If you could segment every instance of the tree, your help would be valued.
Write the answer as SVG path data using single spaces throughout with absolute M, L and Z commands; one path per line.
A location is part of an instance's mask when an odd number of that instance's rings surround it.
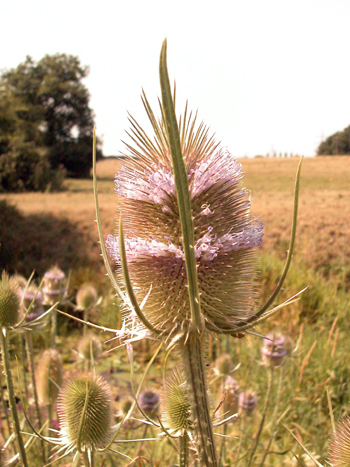
M 88 67 L 83 67 L 77 57 L 64 54 L 58 54 L 51 56 L 47 55 L 36 63 L 29 55 L 25 61 L 16 68 L 3 73 L 0 80 L 0 120 L 4 120 L 5 128 L 0 135 L 0 155 L 10 152 L 16 140 L 21 139 L 21 148 L 29 144 L 32 151 L 37 152 L 38 156 L 47 160 L 53 170 L 57 170 L 62 164 L 71 176 L 80 177 L 88 176 L 92 165 L 92 135 L 94 123 L 93 113 L 89 105 L 89 93 L 82 81 L 88 74 Z M 99 148 L 97 157 L 102 157 L 102 153 Z
M 345 155 L 350 154 L 350 125 L 347 128 L 330 136 L 324 141 L 320 144 L 317 150 L 317 155 Z

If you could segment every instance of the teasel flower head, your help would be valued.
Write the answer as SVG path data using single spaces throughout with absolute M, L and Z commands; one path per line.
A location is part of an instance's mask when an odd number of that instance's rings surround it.
M 102 448 L 108 444 L 112 436 L 112 392 L 103 377 L 88 373 L 73 378 L 67 381 L 59 393 L 57 407 L 61 430 L 60 433 L 62 439 L 62 443 L 66 448 L 66 453 L 71 451 L 88 452 L 95 451 Z
M 348 467 L 350 464 L 350 416 L 348 415 L 340 420 L 332 437 L 330 442 L 328 455 L 330 462 L 333 467 Z
M 44 282 L 42 291 L 44 298 L 44 303 L 48 305 L 52 305 L 57 302 L 61 301 L 66 297 L 67 291 L 66 277 L 64 273 L 58 266 L 54 266 L 44 274 Z
M 148 417 L 153 418 L 155 417 L 159 409 L 160 397 L 158 393 L 151 390 L 146 390 L 141 393 L 138 398 L 138 404 L 143 411 Z
M 272 332 L 268 333 L 263 341 L 264 345 L 261 349 L 261 353 L 264 364 L 269 367 L 280 367 L 284 362 L 288 353 L 287 346 L 286 338 L 282 333 L 278 332 Z
M 239 385 L 235 379 L 229 376 L 225 379 L 224 391 L 225 389 L 225 396 L 223 406 L 224 412 L 226 417 L 232 416 L 238 412 L 239 387 Z
M 86 336 L 82 337 L 78 344 L 78 353 L 81 358 L 87 361 L 91 361 L 92 359 L 96 361 L 101 357 L 102 353 L 102 344 L 99 338 L 92 334 L 87 334 Z
M 164 424 L 169 432 L 174 435 L 182 435 L 186 432 L 191 432 L 193 429 L 193 421 L 191 415 L 191 406 L 188 391 L 188 386 L 182 373 L 176 367 L 169 376 L 165 379 L 161 397 L 161 404 Z
M 231 373 L 233 369 L 233 363 L 232 359 L 230 355 L 226 353 L 224 353 L 217 358 L 215 362 L 214 368 L 214 372 L 218 375 L 225 376 L 229 376 Z
M 34 285 L 30 285 L 27 289 L 21 289 L 22 293 L 21 292 L 22 298 L 21 302 L 23 311 L 21 312 L 26 313 L 30 307 L 30 312 L 26 316 L 26 321 L 32 321 L 40 316 L 44 313 L 43 300 L 43 295 L 41 291 L 37 289 Z
M 240 325 L 253 315 L 256 298 L 256 248 L 261 244 L 263 235 L 263 224 L 251 216 L 249 195 L 242 185 L 243 174 L 241 164 L 226 150 L 221 148 L 209 134 L 209 130 L 202 124 L 196 127 L 196 118 L 189 114 L 186 107 L 184 116 L 179 119 L 180 142 L 188 184 L 194 231 L 194 251 L 197 269 L 201 311 L 206 331 L 236 333 Z M 170 144 L 165 126 L 164 115 L 160 121 L 156 120 L 145 96 L 143 101 L 155 133 L 154 139 L 148 136 L 135 120 L 131 119 L 131 136 L 135 146 L 127 145 L 128 153 L 124 165 L 115 177 L 116 192 L 119 196 L 129 274 L 139 303 L 143 302 L 142 312 L 148 321 L 157 331 L 173 337 L 186 334 L 191 322 L 191 313 L 187 283 L 184 250 Z M 118 236 L 109 235 L 106 244 L 110 255 L 119 265 L 121 260 Z M 134 315 L 127 310 L 125 315 L 128 327 L 141 332 L 143 325 L 136 329 Z
M 81 310 L 90 310 L 96 306 L 98 302 L 98 295 L 96 290 L 95 287 L 90 284 L 86 283 L 81 286 L 78 291 L 76 297 L 76 305 L 77 303 L 76 309 Z
M 19 321 L 20 299 L 18 291 L 18 286 L 16 281 L 8 276 L 8 274 L 4 271 L 3 271 L 0 282 L 0 327 L 12 327 L 16 325 Z
M 243 411 L 248 415 L 252 415 L 253 412 L 257 405 L 257 397 L 256 395 L 253 391 L 249 390 L 248 391 L 242 392 L 239 394 L 239 398 L 238 402 L 239 408 Z
M 54 349 L 49 349 L 44 351 L 39 360 L 36 373 L 37 389 L 40 404 L 46 406 L 56 403 L 59 391 L 62 384 L 62 373 L 63 371 L 61 358 L 59 352 Z

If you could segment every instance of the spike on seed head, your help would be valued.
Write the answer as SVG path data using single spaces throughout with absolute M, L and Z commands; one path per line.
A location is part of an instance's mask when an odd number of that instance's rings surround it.
M 350 416 L 348 415 L 340 420 L 332 437 L 330 442 L 328 455 L 330 460 L 331 465 L 334 467 L 348 467 L 350 464 Z
M 93 451 L 103 447 L 110 441 L 112 434 L 112 396 L 111 391 L 107 383 L 101 376 L 97 376 L 93 374 L 83 374 L 67 381 L 59 394 L 57 406 L 61 430 L 61 436 L 64 443 L 69 447 L 80 449 L 83 451 Z
M 261 244 L 263 224 L 249 215 L 250 203 L 246 190 L 242 186 L 243 175 L 240 163 L 227 151 L 220 149 L 212 137 L 208 137 L 208 129 L 202 124 L 196 129 L 194 117 L 188 116 L 181 120 L 179 130 L 183 156 L 188 182 L 194 228 L 194 245 L 201 299 L 201 307 L 207 330 L 213 332 L 238 332 L 237 325 L 251 316 L 256 298 L 255 276 L 256 260 L 255 248 Z M 149 322 L 157 329 L 174 335 L 178 332 L 186 332 L 190 325 L 191 320 L 181 228 L 170 148 L 164 120 L 156 122 L 144 96 L 144 103 L 156 135 L 153 142 L 133 119 L 131 135 L 138 148 L 127 145 L 129 153 L 124 165 L 115 177 L 116 191 L 119 195 L 129 273 L 132 283 L 137 286 L 135 292 L 140 304 L 151 289 L 142 311 Z M 111 257 L 119 264 L 120 258 L 118 238 L 111 235 L 107 238 L 106 245 Z M 134 325 L 134 319 L 129 316 L 126 320 Z
M 19 320 L 19 316 L 20 300 L 18 291 L 19 289 L 16 281 L 8 276 L 8 275 L 4 270 L 1 277 L 0 286 L 0 327 L 11 327 L 16 325 Z
M 62 384 L 62 363 L 60 355 L 58 351 L 54 349 L 49 349 L 44 351 L 39 361 L 37 368 L 37 390 L 40 404 L 45 405 L 54 404 L 58 398 L 59 389 Z

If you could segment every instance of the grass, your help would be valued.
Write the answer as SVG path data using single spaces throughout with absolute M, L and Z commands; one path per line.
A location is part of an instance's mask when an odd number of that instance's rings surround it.
M 262 334 L 275 327 L 292 338 L 297 349 L 285 365 L 279 414 L 285 413 L 283 421 L 310 450 L 319 454 L 324 462 L 331 427 L 326 390 L 328 388 L 336 420 L 350 409 L 350 371 L 348 363 L 348 350 L 350 295 L 350 244 L 349 240 L 350 196 L 350 157 L 319 157 L 305 159 L 303 164 L 296 248 L 290 272 L 278 302 L 282 302 L 308 285 L 298 301 L 285 308 L 274 318 L 254 331 Z M 99 254 L 91 180 L 67 180 L 65 193 L 36 193 L 1 195 L 0 200 L 5 199 L 20 211 L 18 222 L 7 234 L 27 233 L 27 249 L 20 243 L 13 255 L 21 258 L 21 251 L 30 256 L 27 264 L 17 260 L 17 272 L 26 272 L 36 267 L 35 262 L 41 257 L 39 275 L 44 274 L 45 259 L 55 247 L 55 231 L 65 240 L 57 251 L 57 258 L 65 261 L 63 268 L 67 271 L 70 263 L 73 270 L 72 294 L 83 281 L 90 280 L 97 284 L 104 298 L 100 311 L 92 316 L 94 321 L 109 327 L 116 327 L 120 321 Z M 243 169 L 246 173 L 245 184 L 252 191 L 252 211 L 266 224 L 260 264 L 261 302 L 265 300 L 278 280 L 288 246 L 293 206 L 294 177 L 298 159 L 258 159 L 242 159 Z M 234 465 L 231 451 L 237 442 L 235 436 L 243 434 L 242 452 L 250 449 L 260 421 L 267 382 L 267 369 L 260 364 L 261 338 L 249 334 L 244 340 L 230 340 L 229 351 L 236 364 L 242 364 L 235 375 L 242 389 L 252 387 L 257 393 L 259 403 L 254 415 L 246 420 L 244 430 L 237 424 L 230 425 L 228 430 L 233 436 L 228 446 L 228 465 Z M 121 162 L 114 160 L 98 162 L 99 198 L 104 235 L 114 232 L 118 198 L 113 191 L 113 176 Z M 122 400 L 129 390 L 126 353 L 119 350 L 105 356 L 98 368 L 113 386 L 117 399 Z M 170 465 L 175 462 L 176 453 L 167 440 L 144 446 L 144 454 L 152 458 L 155 465 Z M 72 351 L 78 338 L 78 331 L 61 319 L 62 351 L 68 372 L 74 370 Z M 283 452 L 291 449 L 300 454 L 301 450 L 280 424 L 272 447 L 274 451 Z M 135 348 L 136 376 L 141 373 L 144 362 L 152 353 L 152 348 L 139 343 Z M 148 386 L 160 387 L 161 358 L 149 374 Z M 266 446 L 272 429 L 273 399 L 268 412 L 266 427 L 261 442 Z M 214 357 L 226 349 L 226 339 L 209 344 L 210 356 Z M 122 433 L 122 437 L 140 436 L 143 429 L 137 425 Z M 290 452 L 283 457 L 271 455 L 265 465 L 281 465 L 281 459 L 293 456 Z M 256 465 L 262 460 L 263 451 L 258 445 Z M 127 461 L 118 459 L 112 465 L 125 466 Z M 37 256 L 28 254 L 36 247 L 39 251 Z M 275 399 L 277 388 L 277 376 L 274 383 Z M 74 263 L 75 253 L 82 255 Z M 34 235 L 35 245 L 29 242 Z M 9 223 L 4 218 L 1 225 Z M 106 348 L 114 347 L 112 341 Z M 116 411 L 119 403 L 116 399 Z

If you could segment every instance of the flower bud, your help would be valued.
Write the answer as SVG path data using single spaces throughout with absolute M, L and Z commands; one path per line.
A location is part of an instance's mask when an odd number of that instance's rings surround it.
M 101 376 L 97 376 L 93 374 L 83 374 L 67 381 L 59 394 L 57 406 L 63 441 L 69 446 L 73 446 L 84 451 L 92 451 L 103 447 L 110 441 L 112 433 L 112 396 L 111 391 L 107 383 Z
M 8 274 L 4 271 L 1 278 L 0 285 L 0 327 L 11 327 L 16 325 L 19 320 L 19 316 L 20 300 L 18 292 L 18 286 L 15 280 L 9 278 Z
M 350 416 L 348 415 L 340 420 L 332 437 L 330 442 L 328 455 L 329 455 L 330 462 L 333 467 L 348 467 L 350 464 Z
M 253 391 L 249 390 L 248 391 L 242 392 L 239 395 L 239 408 L 244 411 L 245 411 L 247 415 L 251 415 L 256 407 L 257 405 L 257 399 L 256 395 Z
M 271 367 L 277 367 L 281 366 L 284 362 L 287 354 L 286 341 L 285 337 L 279 332 L 272 332 L 267 335 L 263 341 L 264 345 L 261 349 L 262 358 L 265 365 Z
M 193 423 L 191 419 L 191 407 L 188 395 L 188 388 L 182 375 L 179 370 L 175 369 L 165 380 L 161 398 L 162 406 L 162 411 L 164 415 L 164 421 L 172 433 L 187 431 L 193 429 Z
M 65 296 L 67 292 L 66 279 L 64 272 L 56 266 L 52 268 L 44 274 L 44 283 L 42 291 L 43 291 L 44 299 L 45 304 L 52 305 L 57 302 L 62 300 Z
M 49 349 L 44 352 L 39 360 L 39 363 L 37 369 L 37 389 L 39 400 L 41 405 L 46 405 L 53 404 L 56 402 L 60 387 L 62 383 L 62 364 L 60 355 L 58 351 L 54 349 Z
M 101 357 L 102 353 L 102 344 L 100 340 L 96 336 L 92 334 L 88 334 L 82 338 L 79 342 L 78 347 L 78 352 L 80 357 L 88 361 L 93 360 L 97 360 Z
M 157 414 L 159 406 L 159 401 L 160 399 L 159 394 L 150 390 L 148 390 L 141 393 L 138 399 L 138 403 L 139 405 L 146 415 L 153 418 Z
M 96 304 L 98 300 L 98 297 L 96 289 L 90 284 L 84 284 L 84 285 L 80 287 L 77 293 L 76 299 L 77 307 L 75 307 L 79 310 L 89 310 L 93 308 Z

